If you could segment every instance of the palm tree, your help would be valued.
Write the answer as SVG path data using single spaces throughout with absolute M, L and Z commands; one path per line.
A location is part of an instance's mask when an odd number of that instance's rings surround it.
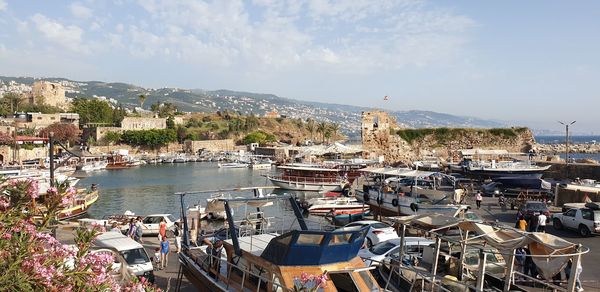
M 143 108 L 143 103 L 145 102 L 146 98 L 147 97 L 143 94 L 140 94 L 138 97 L 138 99 L 140 103 L 140 107 Z
M 315 121 L 312 119 L 308 119 L 307 122 L 307 126 L 306 124 L 307 129 L 310 133 L 311 137 L 311 142 L 313 139 L 313 135 L 315 131 Z
M 331 136 L 335 139 L 340 129 L 340 125 L 336 123 L 332 123 L 334 124 L 330 124 Z
M 325 140 L 325 134 L 328 128 L 326 123 L 324 122 L 320 122 L 317 126 L 317 132 L 321 133 L 322 137 L 322 141 L 324 144 Z

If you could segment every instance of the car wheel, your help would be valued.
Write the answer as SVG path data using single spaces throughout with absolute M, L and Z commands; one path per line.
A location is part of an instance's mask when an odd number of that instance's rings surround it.
M 369 238 L 367 238 L 367 247 L 370 248 L 373 246 L 372 240 Z
M 556 218 L 554 218 L 553 221 L 553 226 L 556 230 L 560 230 L 564 227 L 563 226 L 561 222 L 560 219 Z
M 591 235 L 591 233 L 588 228 L 584 225 L 580 225 L 579 228 L 579 234 L 583 237 L 587 237 Z

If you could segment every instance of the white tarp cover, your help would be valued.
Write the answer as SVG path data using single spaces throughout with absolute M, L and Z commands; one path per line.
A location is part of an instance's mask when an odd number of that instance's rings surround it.
M 528 246 L 532 255 L 545 256 L 548 257 L 533 257 L 532 259 L 545 279 L 550 279 L 564 268 L 570 257 L 566 256 L 556 256 L 563 254 L 571 254 L 576 252 L 577 245 L 568 241 L 547 233 L 531 232 L 524 232 L 513 229 L 496 229 L 489 225 L 472 222 L 460 222 L 459 227 L 464 230 L 474 231 L 481 235 L 485 234 L 484 238 L 488 244 L 504 253 L 512 253 L 516 248 Z
M 497 249 L 503 254 L 512 254 L 516 248 L 527 246 L 533 256 L 545 256 L 543 257 L 531 257 L 545 279 L 550 279 L 564 268 L 570 258 L 569 256 L 557 256 L 564 254 L 574 254 L 577 250 L 577 245 L 563 239 L 547 233 L 531 232 L 524 232 L 514 229 L 499 229 L 487 224 L 480 223 L 469 221 L 463 221 L 457 218 L 439 214 L 422 214 L 420 215 L 401 216 L 389 218 L 396 222 L 407 225 L 417 225 L 432 229 L 438 229 L 447 226 L 452 226 L 456 225 L 461 229 L 465 231 L 473 231 L 480 235 L 484 235 L 482 238 L 491 246 Z

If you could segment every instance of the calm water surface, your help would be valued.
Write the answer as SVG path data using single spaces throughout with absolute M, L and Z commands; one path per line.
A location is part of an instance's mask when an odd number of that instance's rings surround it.
M 177 192 L 224 189 L 229 188 L 255 186 L 272 185 L 263 175 L 267 173 L 265 170 L 259 171 L 248 169 L 222 169 L 217 167 L 216 163 L 185 163 L 181 164 L 171 164 L 145 165 L 135 168 L 119 170 L 107 170 L 91 173 L 89 177 L 82 179 L 78 185 L 83 187 L 95 183 L 99 185 L 100 193 L 99 200 L 88 210 L 91 218 L 101 218 L 106 215 L 122 214 L 128 209 L 136 214 L 171 213 L 179 217 L 180 211 L 179 197 L 173 194 Z M 211 194 L 190 195 L 186 196 L 186 203 L 204 202 Z

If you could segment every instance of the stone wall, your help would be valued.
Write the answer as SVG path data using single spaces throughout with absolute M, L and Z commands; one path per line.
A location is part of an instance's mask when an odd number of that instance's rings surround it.
M 16 161 L 30 160 L 39 159 L 45 159 L 48 155 L 48 149 L 45 147 L 37 147 L 30 150 L 21 148 L 15 153 L 12 148 L 13 147 L 7 146 L 0 146 L 0 162 L 7 163 L 13 161 L 13 155 L 15 155 Z
M 166 129 L 166 118 L 158 118 L 136 117 L 125 117 L 121 123 L 121 128 L 124 130 L 139 130 L 160 129 Z
M 114 145 L 108 146 L 90 146 L 90 153 L 96 155 L 107 154 L 121 149 L 128 150 L 130 155 L 143 155 L 141 154 L 154 155 L 164 153 L 176 153 L 184 151 L 184 145 L 176 143 L 170 143 L 170 144 L 157 149 L 153 149 L 146 147 L 133 147 L 129 145 L 123 144 Z
M 205 150 L 213 152 L 226 151 L 230 151 L 235 150 L 235 144 L 233 139 L 224 139 L 222 140 L 203 140 L 197 141 L 187 140 L 184 144 L 184 148 L 185 152 L 190 153 L 197 153 L 201 150 Z
M 101 141 L 108 132 L 121 132 L 124 130 L 120 127 L 96 127 L 90 134 L 93 136 L 95 141 Z M 87 131 L 84 131 L 84 136 L 87 135 Z
M 385 112 L 381 111 L 362 112 L 362 130 L 361 135 L 363 148 L 370 153 L 370 159 L 382 155 L 387 163 L 394 164 L 399 162 L 407 163 L 433 155 L 445 159 L 455 156 L 460 149 L 476 148 L 485 149 L 502 149 L 512 152 L 521 152 L 528 151 L 535 142 L 532 132 L 528 129 L 524 128 L 496 129 L 453 129 L 449 128 L 427 129 L 400 129 L 397 125 L 396 121 Z M 399 130 L 412 131 L 408 141 L 404 139 L 397 133 Z

